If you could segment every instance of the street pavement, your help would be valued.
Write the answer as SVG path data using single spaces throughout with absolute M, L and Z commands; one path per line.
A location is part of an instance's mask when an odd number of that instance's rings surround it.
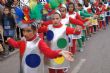
M 110 73 L 110 26 L 106 28 L 108 29 L 106 30 L 102 30 L 97 32 L 96 34 L 92 35 L 92 37 L 90 37 L 90 40 L 86 41 L 86 45 L 84 49 L 84 52 L 80 53 L 79 52 L 76 56 L 75 62 L 71 64 L 71 68 L 69 73 Z
M 70 69 L 68 73 L 110 73 L 110 46 L 109 48 L 110 44 L 110 26 L 105 30 L 101 30 L 97 32 L 98 33 L 92 35 L 88 41 L 86 41 L 86 46 L 84 48 L 84 52 L 78 52 L 75 57 L 75 60 L 72 64 L 71 62 L 71 66 Z M 19 54 L 18 52 L 1 61 L 0 62 L 0 73 L 18 73 L 19 69 Z M 45 73 L 48 73 L 46 69 Z

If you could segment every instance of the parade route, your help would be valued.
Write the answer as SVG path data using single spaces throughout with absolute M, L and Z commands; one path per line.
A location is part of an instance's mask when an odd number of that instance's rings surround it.
M 97 32 L 98 33 L 92 35 L 88 41 L 86 41 L 86 46 L 84 48 L 84 52 L 78 52 L 75 57 L 75 60 L 72 64 L 71 62 L 71 67 L 69 71 L 69 73 L 110 73 L 110 52 L 109 54 L 110 50 L 109 46 L 110 44 L 110 38 L 109 40 L 110 34 L 110 26 L 108 26 L 106 30 L 101 30 Z M 0 61 L 0 73 L 18 73 L 19 69 L 19 54 L 17 51 L 16 53 L 10 56 L 6 59 L 2 61 Z M 46 70 L 45 72 L 47 73 Z

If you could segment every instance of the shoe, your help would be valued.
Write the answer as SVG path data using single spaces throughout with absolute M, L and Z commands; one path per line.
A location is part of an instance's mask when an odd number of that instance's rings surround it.
M 86 40 L 89 40 L 91 38 L 87 37 L 86 36 Z
M 84 51 L 82 47 L 79 51 L 79 52 L 83 52 Z
M 12 52 L 15 50 L 15 49 L 9 46 L 9 51 Z
M 13 52 L 15 50 L 13 49 L 9 49 L 10 52 Z

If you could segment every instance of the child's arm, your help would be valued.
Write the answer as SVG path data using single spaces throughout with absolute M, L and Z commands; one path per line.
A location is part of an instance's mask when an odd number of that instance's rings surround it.
M 72 34 L 76 34 L 76 35 L 80 34 L 81 31 L 79 29 L 75 28 L 67 27 L 66 29 L 66 33 L 67 35 Z
M 43 25 L 47 26 L 51 24 L 52 24 L 52 20 L 47 20 L 49 21 L 43 21 L 42 24 Z
M 70 17 L 69 19 L 70 23 L 81 26 L 84 26 L 84 23 L 81 21 L 77 19 L 74 19 Z
M 93 16 L 93 14 L 85 13 L 82 11 L 81 10 L 80 15 L 84 17 L 89 17 Z
M 67 27 L 66 29 L 66 33 L 67 35 L 72 34 L 76 33 L 75 32 L 75 29 L 70 27 Z
M 51 50 L 43 40 L 40 40 L 39 44 L 39 48 L 42 53 L 47 57 L 52 58 L 58 57 L 59 56 L 59 52 L 62 50 L 54 50 L 56 51 Z
M 81 19 L 83 18 L 77 13 L 76 15 L 76 19 L 77 19 L 83 22 L 83 23 L 87 21 L 85 19 Z
M 14 47 L 14 48 L 18 48 L 19 46 L 18 47 L 18 42 L 11 38 L 8 38 L 7 40 L 8 44 Z
M 57 50 L 51 50 L 43 40 L 40 40 L 39 45 L 38 45 L 41 52 L 47 57 L 51 58 L 55 58 L 59 56 L 64 56 L 67 60 L 72 61 L 73 61 L 72 55 L 73 54 L 67 51 Z
M 44 33 L 48 31 L 48 26 L 44 26 L 46 25 L 42 26 L 38 29 L 39 34 L 40 33 Z

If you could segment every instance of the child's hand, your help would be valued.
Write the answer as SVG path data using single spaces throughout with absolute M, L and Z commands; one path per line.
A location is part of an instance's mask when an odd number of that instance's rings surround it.
M 92 17 L 97 18 L 98 18 L 98 15 L 95 15 Z
M 71 52 L 67 51 L 64 51 L 64 50 L 59 53 L 63 56 L 69 61 L 73 62 L 74 60 L 75 59 L 71 56 L 73 56 Z
M 10 38 L 9 36 L 5 42 L 7 43 L 7 42 Z

